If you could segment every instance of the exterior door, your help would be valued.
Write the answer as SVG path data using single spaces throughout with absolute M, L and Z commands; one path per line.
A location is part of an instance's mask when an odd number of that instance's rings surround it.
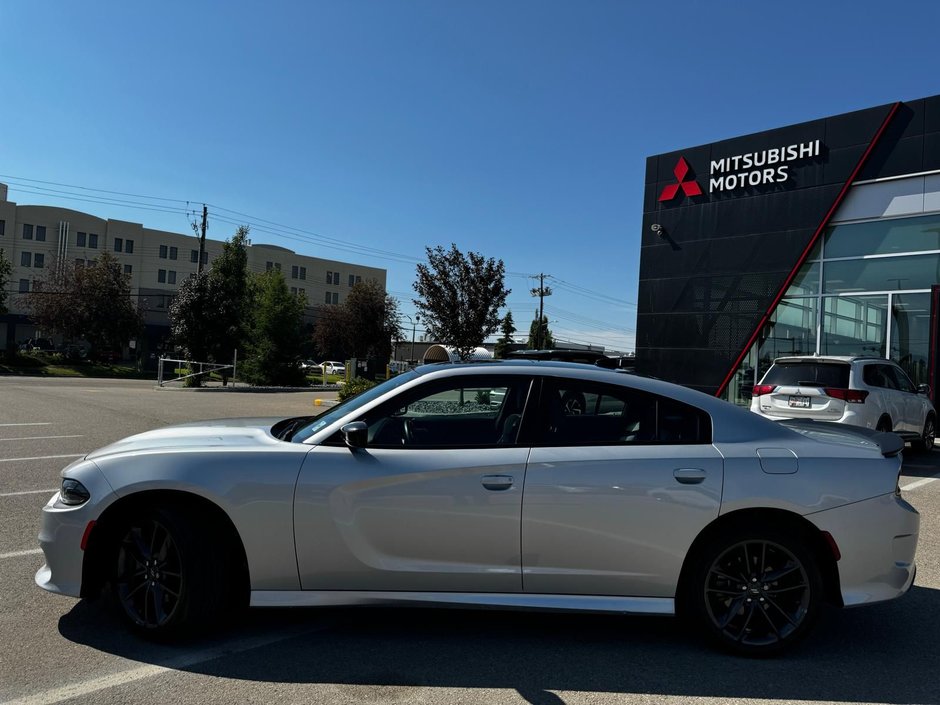
M 520 519 L 523 485 L 528 449 L 514 443 L 529 380 L 504 376 L 497 379 L 464 376 L 410 390 L 407 397 L 388 404 L 363 418 L 370 430 L 367 448 L 350 449 L 339 439 L 313 449 L 307 456 L 299 478 L 295 502 L 295 535 L 302 588 L 323 590 L 521 592 Z
M 561 383 L 546 391 L 541 406 L 546 410 L 537 447 L 533 447 L 527 469 L 522 523 L 523 583 L 525 592 L 663 597 L 673 597 L 682 561 L 696 535 L 718 515 L 723 478 L 723 459 L 711 444 L 709 416 L 687 405 L 622 387 Z

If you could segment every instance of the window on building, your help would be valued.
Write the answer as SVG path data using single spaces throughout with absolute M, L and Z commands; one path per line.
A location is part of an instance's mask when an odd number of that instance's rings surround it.
M 124 252 L 128 254 L 132 254 L 134 250 L 134 240 L 126 239 L 124 245 Z
M 132 273 L 132 265 L 128 264 L 124 264 L 124 274 L 127 275 L 131 275 Z
M 176 284 L 177 272 L 172 270 L 167 272 L 167 283 L 172 284 Z
M 281 263 L 275 262 L 274 265 L 276 271 L 280 272 L 281 270 Z
M 93 233 L 88 233 L 88 248 L 98 249 L 98 235 Z
M 33 225 L 24 223 L 22 230 L 22 239 L 33 240 Z
M 349 285 L 350 287 L 354 286 L 355 282 L 355 276 L 351 274 L 350 274 L 348 278 Z
M 299 267 L 296 265 L 292 265 L 291 270 L 291 278 L 294 279 L 298 279 L 299 277 Z
M 36 253 L 34 256 L 34 267 L 39 268 L 44 268 L 44 253 Z
M 305 297 L 306 296 L 305 292 L 305 288 L 298 288 L 298 294 Z
M 165 269 L 158 269 L 157 276 L 158 283 L 166 283 L 166 277 L 167 273 Z
M 177 260 L 178 258 L 178 248 L 176 247 L 171 246 L 169 249 L 169 259 L 172 260 Z
M 19 293 L 29 293 L 29 279 L 19 279 Z
M 339 303 L 339 293 L 337 292 L 333 292 L 332 295 L 332 304 L 335 304 L 334 305 Z
M 83 259 L 75 259 L 74 262 L 76 268 L 83 268 L 85 265 L 85 260 Z
M 330 304 L 332 303 L 332 299 L 331 292 L 326 292 L 325 295 L 325 302 L 326 304 Z
M 168 259 L 168 245 L 160 245 L 159 250 L 158 257 L 162 259 Z
M 191 250 L 191 257 L 190 262 L 193 263 L 198 263 L 198 250 Z
M 0 236 L 4 236 L 5 234 L 5 220 L 0 219 Z
M 273 269 L 273 262 L 271 261 L 267 261 L 266 264 L 266 271 L 271 271 L 269 270 Z
M 76 232 L 76 246 L 81 247 L 86 247 L 86 232 Z
M 35 229 L 35 239 L 38 241 L 46 241 L 46 226 L 37 225 Z
M 299 269 L 299 277 L 302 281 L 306 279 L 306 268 L 302 266 Z
M 32 253 L 24 251 L 25 252 L 21 252 L 21 261 L 20 266 L 25 267 L 32 267 Z
M 356 283 L 360 283 L 362 280 L 361 276 L 356 276 Z
M 333 284 L 333 272 L 331 271 L 327 271 L 326 283 L 329 284 Z M 329 301 L 326 302 L 329 303 Z
M 290 290 L 292 295 L 296 295 L 297 293 L 297 288 L 295 287 L 291 287 Z
M 121 238 L 115 237 L 113 243 L 113 248 L 115 252 L 122 252 L 123 246 L 123 239 Z

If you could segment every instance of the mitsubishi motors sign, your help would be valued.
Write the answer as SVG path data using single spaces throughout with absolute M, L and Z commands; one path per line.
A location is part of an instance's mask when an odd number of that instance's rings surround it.
M 790 179 L 790 166 L 797 162 L 820 157 L 824 148 L 819 139 L 812 141 L 770 148 L 759 151 L 732 155 L 709 160 L 708 193 L 728 192 L 743 188 L 783 183 Z M 674 169 L 676 183 L 665 186 L 658 199 L 659 203 L 670 201 L 678 196 L 680 190 L 688 197 L 701 195 L 703 191 L 697 181 L 690 176 L 691 169 L 684 157 L 680 157 Z

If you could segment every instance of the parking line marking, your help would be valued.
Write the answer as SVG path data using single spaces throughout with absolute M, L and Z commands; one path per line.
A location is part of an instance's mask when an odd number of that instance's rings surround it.
M 53 425 L 52 422 L 32 422 L 30 423 L 0 423 L 0 427 L 28 426 L 34 426 Z
M 85 437 L 82 435 L 57 435 L 55 436 L 33 437 L 11 438 L 4 438 L 0 439 L 0 442 L 34 440 L 46 440 L 53 439 L 74 438 L 78 438 Z
M 226 656 L 233 655 L 270 645 L 309 633 L 327 629 L 326 624 L 310 629 L 295 629 L 275 635 L 267 635 L 243 639 L 229 644 L 195 652 L 170 659 L 162 663 L 142 666 L 44 691 L 5 702 L 1 705 L 51 705 L 104 690 L 124 685 L 168 672 L 181 670 Z
M 41 456 L 17 458 L 8 458 L 0 459 L 0 463 L 6 462 L 25 461 L 52 459 L 68 458 L 83 457 L 87 453 L 80 453 L 76 454 L 69 454 L 59 455 Z
M 940 480 L 940 475 L 935 475 L 935 476 L 924 478 L 908 484 L 899 488 L 903 491 L 907 491 L 912 490 L 939 480 Z
M 4 493 L 0 493 L 0 498 L 5 497 L 23 496 L 25 495 L 38 494 L 53 493 L 59 490 L 56 489 L 45 489 L 41 490 L 23 491 Z
M 0 554 L 0 559 L 4 559 L 20 557 L 30 555 L 34 555 L 42 553 L 42 549 L 31 549 L 27 550 L 13 552 Z

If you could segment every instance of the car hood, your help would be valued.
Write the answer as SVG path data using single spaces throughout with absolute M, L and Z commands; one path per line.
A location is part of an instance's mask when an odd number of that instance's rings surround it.
M 180 449 L 213 448 L 233 448 L 279 444 L 282 443 L 271 435 L 271 427 L 282 418 L 257 418 L 222 419 L 175 425 L 130 436 L 89 453 L 86 458 L 92 460 L 117 454 Z

